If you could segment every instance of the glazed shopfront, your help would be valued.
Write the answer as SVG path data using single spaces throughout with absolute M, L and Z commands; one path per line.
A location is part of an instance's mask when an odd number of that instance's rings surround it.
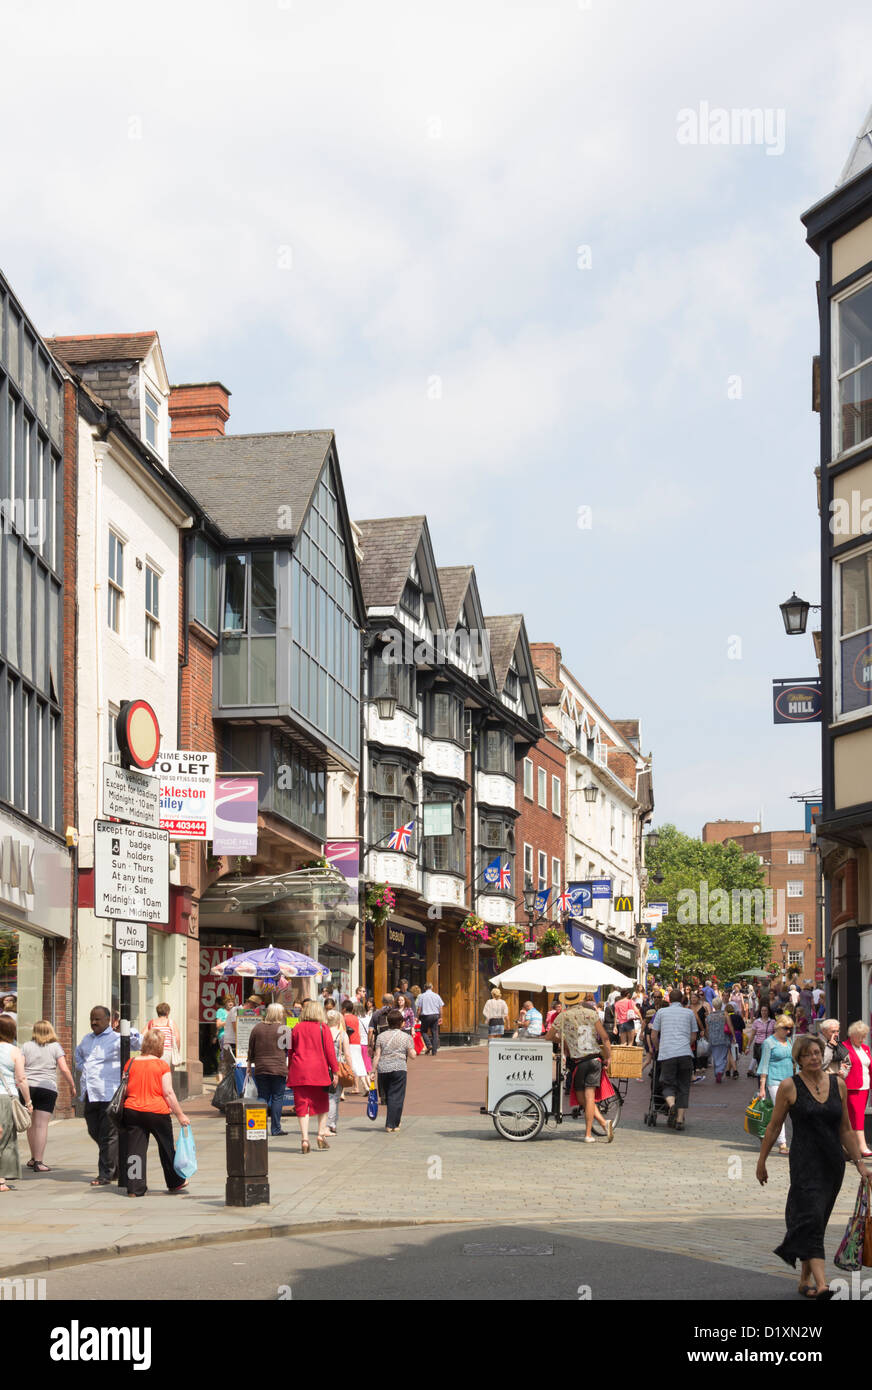
M 19 1038 L 28 1041 L 34 1021 L 48 1016 L 61 1035 L 72 1020 L 72 990 L 57 984 L 59 962 L 69 944 L 71 916 L 71 872 L 69 852 L 56 841 L 6 814 L 0 814 L 0 994 L 15 996 Z
M 386 931 L 387 938 L 388 990 L 398 989 L 401 978 L 407 980 L 409 987 L 416 985 L 422 990 L 426 981 L 426 949 L 427 933 L 424 927 L 407 919 L 399 920 L 395 916 L 388 921 Z M 371 995 L 374 989 L 373 974 L 374 942 L 372 922 L 366 922 L 366 988 Z

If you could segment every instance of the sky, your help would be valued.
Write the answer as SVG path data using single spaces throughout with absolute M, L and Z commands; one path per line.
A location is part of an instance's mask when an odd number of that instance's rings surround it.
M 820 597 L 816 487 L 819 418 L 811 412 L 811 360 L 817 349 L 816 258 L 805 243 L 800 214 L 832 190 L 872 100 L 868 63 L 872 12 L 857 0 L 824 11 L 806 1 L 597 0 L 337 3 L 332 0 L 153 0 L 145 11 L 99 0 L 3 0 L 4 61 L 0 267 L 43 334 L 158 331 L 171 382 L 222 380 L 232 391 L 229 432 L 333 428 L 352 517 L 427 514 L 439 565 L 474 564 L 486 614 L 524 612 L 530 640 L 557 642 L 570 669 L 611 717 L 641 719 L 643 749 L 654 756 L 655 819 L 697 835 L 706 819 L 761 819 L 765 829 L 799 828 L 803 810 L 790 796 L 820 791 L 820 728 L 773 725 L 771 679 L 816 675 L 811 637 L 786 637 L 777 606 L 794 590 L 814 604 Z M 724 144 L 718 111 L 765 112 L 757 143 L 737 124 Z

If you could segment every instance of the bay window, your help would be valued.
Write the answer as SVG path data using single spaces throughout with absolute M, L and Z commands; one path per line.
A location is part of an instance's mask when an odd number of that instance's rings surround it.
M 484 772 L 500 774 L 515 779 L 515 758 L 514 741 L 510 733 L 499 728 L 487 727 L 483 731 L 479 744 L 479 766 Z
M 383 852 L 389 849 L 388 838 L 396 830 L 410 822 L 415 822 L 406 853 L 414 856 L 417 852 L 417 827 L 418 799 L 415 766 L 412 761 L 393 756 L 370 759 L 369 796 L 370 827 L 368 836 L 370 844 Z
M 866 284 L 837 301 L 834 307 L 837 320 L 834 330 L 834 455 L 849 451 L 872 438 L 872 282 Z
M 433 871 L 452 873 L 461 876 L 465 873 L 466 861 L 465 813 L 462 793 L 451 787 L 428 782 L 424 786 L 424 802 L 448 802 L 452 804 L 452 830 L 450 834 L 438 836 L 424 836 L 422 840 L 422 859 L 424 867 Z
M 872 547 L 836 563 L 834 604 L 836 660 L 836 715 L 853 715 L 860 711 L 866 711 L 872 704 Z

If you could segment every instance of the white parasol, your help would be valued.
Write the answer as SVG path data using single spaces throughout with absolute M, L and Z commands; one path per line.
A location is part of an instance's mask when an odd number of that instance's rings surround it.
M 491 978 L 491 983 L 504 989 L 534 992 L 544 990 L 552 994 L 594 991 L 605 985 L 621 988 L 631 988 L 636 981 L 602 962 L 574 955 L 561 954 L 525 961 Z

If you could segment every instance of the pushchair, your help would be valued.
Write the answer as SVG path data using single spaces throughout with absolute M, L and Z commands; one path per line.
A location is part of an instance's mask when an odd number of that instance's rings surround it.
M 660 1088 L 660 1062 L 655 1058 L 652 1063 L 650 1070 L 650 1092 L 648 1109 L 642 1120 L 645 1124 L 652 1127 L 656 1126 L 658 1116 L 668 1115 L 669 1110 Z

